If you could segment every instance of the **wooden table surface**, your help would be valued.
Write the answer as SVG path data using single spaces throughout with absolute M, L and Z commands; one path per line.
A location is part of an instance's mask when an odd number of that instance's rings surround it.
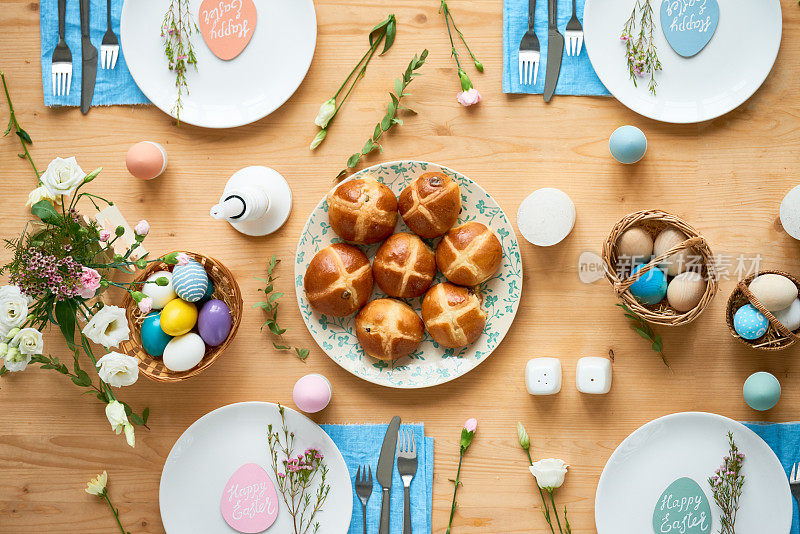
M 548 530 L 538 509 L 538 494 L 516 437 L 516 421 L 523 421 L 531 435 L 534 457 L 561 457 L 571 465 L 566 484 L 557 495 L 568 506 L 574 533 L 594 533 L 594 494 L 600 473 L 611 452 L 632 430 L 661 415 L 688 410 L 710 411 L 741 420 L 787 421 L 800 418 L 796 348 L 770 354 L 749 350 L 730 337 L 724 319 L 725 303 L 736 281 L 723 279 L 718 296 L 698 321 L 678 329 L 660 328 L 671 370 L 628 327 L 606 280 L 587 285 L 578 281 L 578 256 L 585 251 L 598 252 L 613 223 L 634 210 L 657 207 L 685 218 L 709 239 L 715 254 L 761 256 L 761 267 L 800 272 L 799 244 L 782 230 L 777 211 L 783 195 L 798 183 L 800 120 L 796 65 L 800 59 L 800 9 L 794 0 L 783 0 L 784 35 L 777 65 L 755 97 L 723 118 L 697 125 L 668 125 L 641 118 L 611 98 L 555 97 L 549 106 L 539 97 L 501 94 L 502 13 L 500 0 L 451 0 L 450 6 L 487 72 L 472 76 L 484 102 L 466 110 L 454 100 L 459 86 L 437 1 L 317 0 L 318 44 L 314 62 L 302 86 L 282 108 L 254 125 L 219 131 L 181 126 L 154 107 L 97 107 L 84 117 L 77 109 L 48 109 L 43 106 L 39 45 L 39 11 L 35 0 L 4 0 L 0 16 L 0 68 L 5 70 L 20 121 L 34 139 L 32 154 L 41 169 L 54 157 L 75 155 L 84 169 L 105 168 L 90 189 L 112 197 L 129 220 L 149 219 L 153 229 L 145 245 L 156 254 L 176 249 L 199 251 L 222 260 L 237 276 L 247 307 L 239 333 L 225 355 L 200 377 L 174 385 L 141 380 L 119 393 L 136 408 L 151 407 L 150 431 L 138 430 L 135 450 L 111 433 L 101 406 L 58 374 L 33 367 L 0 379 L 0 533 L 112 533 L 116 528 L 106 505 L 82 491 L 87 480 L 105 468 L 110 473 L 112 495 L 127 529 L 134 533 L 163 532 L 158 509 L 158 484 L 163 463 L 174 441 L 198 417 L 222 405 L 247 400 L 277 401 L 292 406 L 291 390 L 296 378 L 317 371 L 332 379 L 333 403 L 313 419 L 322 423 L 383 423 L 396 413 L 406 421 L 424 422 L 435 443 L 433 531 L 445 532 L 457 461 L 459 431 L 466 418 L 478 417 L 480 427 L 463 469 L 454 533 L 542 533 Z M 410 105 L 419 112 L 385 138 L 385 153 L 366 158 L 367 164 L 404 158 L 436 162 L 455 168 L 477 181 L 495 197 L 513 222 L 521 199 L 534 189 L 552 185 L 570 194 L 579 214 L 573 233 L 561 245 L 544 249 L 523 242 L 524 292 L 514 326 L 492 357 L 468 375 L 433 389 L 409 391 L 387 389 L 357 379 L 336 365 L 314 344 L 295 305 L 291 262 L 305 218 L 333 183 L 347 156 L 361 146 L 382 114 L 393 82 L 414 54 L 427 47 L 431 56 L 411 88 Z M 231 173 L 247 165 L 269 165 L 283 174 L 294 188 L 294 208 L 286 225 L 272 237 L 248 238 L 207 215 Z M 317 152 L 308 151 L 317 111 L 365 49 L 367 30 L 391 11 L 398 17 L 398 40 L 388 55 L 374 60 Z M 277 289 L 286 292 L 281 315 L 290 342 L 313 349 L 306 362 L 272 349 L 268 334 L 259 330 L 263 312 L 249 308 L 258 298 L 259 277 L 273 252 L 284 260 Z M 18 141 L 12 136 L 0 140 L 0 167 L 4 186 L 2 239 L 17 236 L 29 215 L 23 204 L 36 181 L 26 162 L 17 158 Z M 124 163 L 126 150 L 141 139 L 162 142 L 170 156 L 164 176 L 146 183 L 129 176 Z M 607 396 L 582 396 L 574 386 L 576 361 L 583 356 L 605 356 L 614 350 L 614 386 Z M 532 397 L 525 391 L 523 372 L 526 360 L 545 355 L 562 359 L 565 386 L 557 396 Z M 622 123 L 642 127 L 650 140 L 647 157 L 635 167 L 618 165 L 608 154 L 608 136 Z M 741 396 L 742 384 L 749 374 L 763 370 L 773 372 L 785 386 L 779 406 L 764 414 L 749 410 Z M 57 334 L 46 338 L 48 351 L 68 357 Z

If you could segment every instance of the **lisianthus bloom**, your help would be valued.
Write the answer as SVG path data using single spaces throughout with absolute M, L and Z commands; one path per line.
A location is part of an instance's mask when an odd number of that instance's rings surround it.
M 134 231 L 137 236 L 144 237 L 149 233 L 150 229 L 150 224 L 145 220 L 141 220 L 134 226 Z
M 19 287 L 11 285 L 0 287 L 0 337 L 5 337 L 13 328 L 20 327 L 24 324 L 27 319 L 29 302 L 29 298 L 21 292 Z
M 43 186 L 39 186 L 30 193 L 27 201 L 25 206 L 31 207 L 42 200 L 46 200 L 52 204 L 56 205 L 57 201 L 57 197 L 52 194 L 47 188 Z
M 41 182 L 54 198 L 61 195 L 71 195 L 84 181 L 86 174 L 77 163 L 76 158 L 72 157 L 64 159 L 57 156 L 48 166 L 46 170 L 41 176 Z
M 86 493 L 97 496 L 101 496 L 105 493 L 108 480 L 108 476 L 105 470 L 100 474 L 99 474 L 94 478 L 87 483 L 87 487 L 85 489 Z
M 148 314 L 152 309 L 153 303 L 153 299 L 150 297 L 145 297 L 137 303 L 139 310 L 144 314 Z
M 7 370 L 11 372 L 15 372 L 24 371 L 27 366 L 31 361 L 32 355 L 22 354 L 17 347 L 8 347 L 4 357 L 4 365 Z
M 113 305 L 106 305 L 93 316 L 83 329 L 82 332 L 90 341 L 106 347 L 117 347 L 121 342 L 129 339 L 130 331 L 124 309 Z
M 98 374 L 104 382 L 114 387 L 119 387 L 132 385 L 137 381 L 139 373 L 138 360 L 137 358 L 116 352 L 110 352 L 97 361 Z
M 314 121 L 317 126 L 323 129 L 325 129 L 330 121 L 334 115 L 336 110 L 336 104 L 335 99 L 331 98 L 323 103 L 320 108 L 317 116 Z
M 124 407 L 119 401 L 115 400 L 107 404 L 105 412 L 112 429 L 117 435 L 124 432 L 127 443 L 133 448 L 135 445 L 135 437 L 133 427 L 128 420 Z
M 481 95 L 475 88 L 471 88 L 467 90 L 457 93 L 457 100 L 461 105 L 466 107 L 471 106 L 480 102 L 481 100 Z
M 21 354 L 26 355 L 35 355 L 42 354 L 43 350 L 43 338 L 41 332 L 34 328 L 23 328 L 16 333 L 9 343 L 9 347 L 17 347 Z
M 536 480 L 539 487 L 548 491 L 561 487 L 563 485 L 567 471 L 568 466 L 562 459 L 544 459 L 533 463 L 529 468 Z
M 81 287 L 78 291 L 79 296 L 85 299 L 89 299 L 95 296 L 96 292 L 100 287 L 101 275 L 94 269 L 83 267 L 80 279 Z

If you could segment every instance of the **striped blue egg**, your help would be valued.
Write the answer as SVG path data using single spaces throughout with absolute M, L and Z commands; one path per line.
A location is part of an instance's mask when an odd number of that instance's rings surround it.
M 177 296 L 188 302 L 196 302 L 203 298 L 209 286 L 209 279 L 205 270 L 201 264 L 194 260 L 190 260 L 190 262 L 182 266 L 176 266 L 173 271 L 172 284 Z

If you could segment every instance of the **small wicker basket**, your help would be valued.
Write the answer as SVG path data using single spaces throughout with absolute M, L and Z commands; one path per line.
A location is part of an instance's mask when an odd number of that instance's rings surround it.
M 668 326 L 678 326 L 688 324 L 699 316 L 709 304 L 717 292 L 718 284 L 713 255 L 705 238 L 700 235 L 697 230 L 674 215 L 658 210 L 644 210 L 627 215 L 614 226 L 603 247 L 603 255 L 605 274 L 620 299 L 635 313 L 650 323 Z M 661 263 L 670 256 L 685 249 L 692 249 L 697 252 L 701 260 L 698 266 L 700 273 L 707 282 L 705 291 L 698 304 L 693 309 L 682 313 L 669 306 L 666 299 L 655 305 L 649 306 L 640 303 L 629 290 L 630 286 L 644 274 Z M 627 273 L 628 277 L 621 277 L 624 273 L 619 273 L 618 266 L 617 241 L 623 232 L 632 227 L 639 227 L 645 229 L 654 237 L 665 228 L 672 227 L 684 233 L 689 238 L 652 260 L 634 274 Z
M 757 276 L 764 274 L 778 274 L 789 279 L 800 289 L 800 281 L 795 277 L 787 272 L 776 270 L 765 270 L 748 276 L 739 282 L 728 299 L 726 314 L 726 321 L 732 335 L 743 344 L 756 349 L 772 351 L 784 349 L 795 344 L 798 340 L 798 335 L 790 330 L 785 326 L 755 298 L 748 288 L 751 281 Z M 735 330 L 733 320 L 735 314 L 738 309 L 747 304 L 751 304 L 768 319 L 770 324 L 766 333 L 761 337 L 755 340 L 748 340 L 741 337 Z
M 187 371 L 175 372 L 167 369 L 161 358 L 155 358 L 146 353 L 142 347 L 140 333 L 141 326 L 144 316 L 128 293 L 122 298 L 131 332 L 130 339 L 121 344 L 122 352 L 138 358 L 140 372 L 152 380 L 162 382 L 176 382 L 196 376 L 212 365 L 222 354 L 233 339 L 240 325 L 243 311 L 243 301 L 240 289 L 232 273 L 219 260 L 187 251 L 188 255 L 202 264 L 214 286 L 214 292 L 212 298 L 222 300 L 229 307 L 232 318 L 232 328 L 227 338 L 221 345 L 214 347 L 207 347 L 204 357 L 197 366 Z M 163 270 L 170 270 L 170 266 L 162 262 L 153 262 L 137 277 L 136 282 L 142 282 L 155 272 Z

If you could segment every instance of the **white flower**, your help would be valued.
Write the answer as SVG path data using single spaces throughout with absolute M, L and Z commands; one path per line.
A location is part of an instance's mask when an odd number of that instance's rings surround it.
M 134 428 L 132 424 L 129 424 L 124 427 L 124 433 L 126 440 L 127 444 L 131 447 L 135 447 L 135 433 Z
M 106 383 L 114 387 L 128 386 L 133 384 L 138 380 L 139 369 L 138 365 L 139 361 L 137 358 L 116 352 L 110 352 L 97 361 L 98 373 L 101 379 Z
M 7 349 L 4 360 L 4 365 L 7 370 L 11 372 L 15 372 L 24 371 L 28 364 L 30 363 L 32 356 L 23 354 L 15 347 L 11 347 Z
M 479 103 L 481 100 L 481 96 L 479 92 L 473 88 L 457 93 L 457 100 L 461 105 L 467 107 Z
M 105 412 L 108 420 L 111 425 L 112 430 L 118 435 L 123 431 L 125 434 L 126 440 L 131 447 L 135 447 L 135 439 L 133 427 L 128 421 L 124 406 L 119 401 L 115 400 L 106 405 Z
M 47 170 L 42 174 L 41 179 L 44 187 L 55 197 L 62 195 L 71 195 L 84 181 L 86 174 L 79 166 L 74 156 L 66 159 L 58 157 L 53 160 L 48 166 Z
M 130 331 L 127 321 L 124 309 L 113 305 L 106 305 L 92 317 L 83 329 L 82 332 L 89 340 L 105 347 L 117 347 L 120 342 L 128 340 Z
M 43 340 L 41 332 L 40 332 L 34 328 L 23 328 L 13 337 L 9 344 L 11 347 L 17 347 L 22 354 L 27 355 L 35 355 L 42 354 L 43 350 Z
M 30 192 L 26 205 L 30 207 L 42 200 L 46 200 L 53 204 L 57 203 L 57 197 L 52 194 L 47 188 L 42 185 Z
M 321 128 L 325 129 L 330 121 L 334 115 L 336 110 L 336 104 L 335 99 L 331 98 L 323 103 L 320 108 L 317 116 L 314 121 L 317 126 Z
M 550 491 L 561 486 L 564 482 L 568 466 L 562 459 L 544 459 L 533 463 L 529 468 L 534 477 L 535 477 L 540 488 Z
M 86 492 L 92 495 L 98 496 L 102 496 L 106 489 L 108 481 L 108 476 L 105 470 L 100 474 L 99 474 L 94 478 L 87 483 L 87 487 L 85 489 Z
M 147 220 L 141 220 L 135 225 L 134 230 L 135 234 L 141 237 L 145 236 L 149 233 L 150 229 L 150 225 Z
M 7 285 L 0 288 L 0 337 L 5 337 L 13 328 L 20 327 L 27 321 L 29 298 L 23 294 L 17 286 Z

